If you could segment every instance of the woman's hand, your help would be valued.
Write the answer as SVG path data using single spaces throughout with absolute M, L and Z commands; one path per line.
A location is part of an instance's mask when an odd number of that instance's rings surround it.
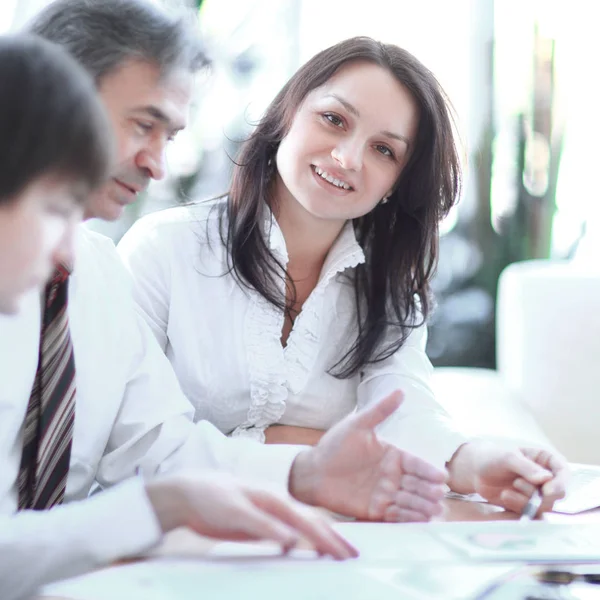
M 520 514 L 536 488 L 540 490 L 543 501 L 538 514 L 551 510 L 555 501 L 564 497 L 569 476 L 569 468 L 565 459 L 547 450 L 536 448 L 507 448 L 493 442 L 475 441 L 462 445 L 448 465 L 448 470 L 450 475 L 449 484 L 452 490 L 462 493 L 478 493 L 491 503 Z
M 281 444 L 304 445 L 314 446 L 318 444 L 325 431 L 310 428 L 282 425 L 272 425 L 265 430 L 265 443 L 270 444 Z
M 304 449 L 296 458 L 291 468 L 289 480 L 289 492 L 297 499 L 307 504 L 324 507 L 334 512 L 364 520 L 401 522 L 406 521 L 428 521 L 442 512 L 442 501 L 447 474 L 422 460 L 384 441 L 377 436 L 376 428 L 400 407 L 403 397 L 402 392 L 396 391 L 385 398 L 345 418 L 330 429 L 316 446 Z

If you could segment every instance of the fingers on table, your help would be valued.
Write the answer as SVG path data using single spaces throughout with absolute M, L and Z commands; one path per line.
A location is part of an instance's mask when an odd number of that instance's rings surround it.
M 293 548 L 297 543 L 299 538 L 299 534 L 283 520 L 272 515 L 268 512 L 257 507 L 251 502 L 242 502 L 235 519 L 232 517 L 231 522 L 237 524 L 237 529 L 239 529 L 252 538 L 269 540 L 273 541 L 282 546 L 286 550 Z
M 336 559 L 355 558 L 359 553 L 353 546 L 331 527 L 329 523 L 315 512 L 273 495 L 261 491 L 255 493 L 256 502 L 260 508 L 306 538 L 313 546 L 318 553 L 324 555 L 329 555 Z M 285 550 L 292 548 L 295 543 L 291 546 L 283 546 Z

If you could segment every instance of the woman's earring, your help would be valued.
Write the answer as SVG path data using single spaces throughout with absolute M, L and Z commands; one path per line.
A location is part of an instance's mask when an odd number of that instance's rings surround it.
M 389 200 L 389 196 L 387 195 L 381 199 L 380 204 L 383 205 L 387 204 Z

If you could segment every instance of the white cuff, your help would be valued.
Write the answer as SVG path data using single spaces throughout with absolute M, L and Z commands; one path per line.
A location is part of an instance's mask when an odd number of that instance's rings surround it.
M 95 534 L 95 543 L 91 545 L 94 553 L 94 559 L 100 564 L 106 564 L 122 558 L 132 556 L 147 551 L 158 543 L 162 537 L 162 532 L 154 510 L 146 493 L 144 483 L 140 476 L 129 480 L 92 498 L 85 501 L 86 518 L 96 523 L 98 530 Z M 85 544 L 87 540 L 81 540 L 81 545 Z
M 3 600 L 10 600 L 30 595 L 38 586 L 60 579 L 76 576 L 123 558 L 147 551 L 161 539 L 161 530 L 141 480 L 136 478 L 90 498 L 56 507 L 48 511 L 23 511 L 10 516 L 0 516 L 0 586 Z

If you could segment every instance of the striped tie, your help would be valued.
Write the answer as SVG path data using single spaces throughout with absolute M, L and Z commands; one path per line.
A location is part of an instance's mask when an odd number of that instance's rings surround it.
M 18 480 L 19 494 L 19 510 L 26 509 L 42 510 L 63 503 L 70 459 L 75 411 L 75 366 L 73 348 L 69 331 L 67 309 L 68 281 L 69 271 L 60 267 L 46 288 L 38 367 L 25 418 L 23 450 Z

